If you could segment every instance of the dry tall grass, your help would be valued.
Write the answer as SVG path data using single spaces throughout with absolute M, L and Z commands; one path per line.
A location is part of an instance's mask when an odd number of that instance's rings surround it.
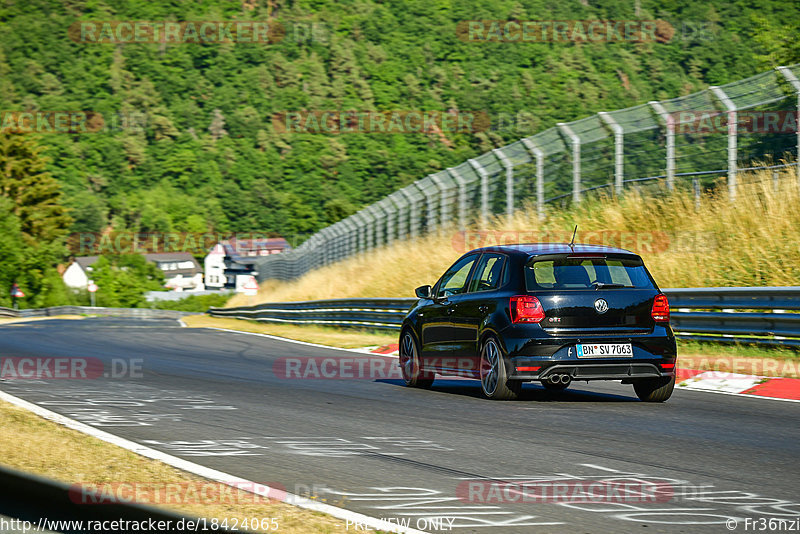
M 697 207 L 692 191 L 682 190 L 656 196 L 629 191 L 619 199 L 608 196 L 589 197 L 578 207 L 562 211 L 551 206 L 544 222 L 539 222 L 533 209 L 520 210 L 513 218 L 497 217 L 484 226 L 474 225 L 465 234 L 449 229 L 411 241 L 402 241 L 314 271 L 291 283 L 268 281 L 262 284 L 256 297 L 236 296 L 228 302 L 230 306 L 272 302 L 361 297 L 413 297 L 414 287 L 435 282 L 442 272 L 466 250 L 499 242 L 568 241 L 574 225 L 578 225 L 577 242 L 619 246 L 640 253 L 660 286 L 673 287 L 800 285 L 800 189 L 795 167 L 782 172 L 775 188 L 770 170 L 741 176 L 736 201 L 730 202 L 725 186 L 703 195 Z

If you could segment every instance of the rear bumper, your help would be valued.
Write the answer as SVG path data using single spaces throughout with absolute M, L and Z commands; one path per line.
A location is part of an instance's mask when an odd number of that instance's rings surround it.
M 647 378 L 656 378 L 674 375 L 674 369 L 662 369 L 659 364 L 647 362 L 635 362 L 631 361 L 620 363 L 607 363 L 583 362 L 579 363 L 561 362 L 550 363 L 537 372 L 520 372 L 513 368 L 508 378 L 519 380 L 545 380 L 554 375 L 568 375 L 574 380 L 625 380 Z M 533 362 L 524 362 L 519 366 L 530 366 Z
M 507 373 L 509 378 L 519 380 L 543 380 L 555 374 L 567 374 L 575 380 L 625 380 L 674 376 L 677 355 L 674 335 L 669 328 L 658 327 L 646 335 L 616 336 L 586 336 L 579 338 L 572 338 L 544 336 L 538 331 L 535 336 L 528 337 L 508 335 L 513 332 L 506 331 L 503 339 L 508 356 Z M 634 354 L 630 357 L 577 358 L 577 343 L 631 343 Z M 540 368 L 535 370 L 526 369 L 518 372 L 517 367 Z

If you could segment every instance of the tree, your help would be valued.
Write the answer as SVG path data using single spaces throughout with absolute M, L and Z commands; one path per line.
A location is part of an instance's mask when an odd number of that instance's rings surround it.
M 124 254 L 122 255 L 102 255 L 92 267 L 92 278 L 99 287 L 97 294 L 97 305 L 111 307 L 141 307 L 145 302 L 145 292 L 153 290 L 163 289 L 164 277 L 163 272 L 152 263 L 147 262 L 144 256 L 139 254 Z
M 0 134 L 0 195 L 13 201 L 12 213 L 19 218 L 22 232 L 29 241 L 51 241 L 64 235 L 72 221 L 62 204 L 60 185 L 47 170 L 48 160 L 42 154 L 42 149 L 31 139 L 22 135 Z

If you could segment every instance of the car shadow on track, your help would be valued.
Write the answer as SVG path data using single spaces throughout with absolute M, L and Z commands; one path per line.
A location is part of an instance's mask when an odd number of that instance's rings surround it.
M 550 391 L 537 384 L 527 383 L 523 385 L 521 395 L 517 401 L 552 402 L 568 402 L 572 403 L 591 402 L 640 402 L 633 393 L 632 388 L 628 397 L 623 394 L 615 394 L 577 389 L 581 386 L 573 386 L 569 389 L 562 391 Z M 437 378 L 429 391 L 471 397 L 486 400 L 482 393 L 479 381 L 462 379 L 450 380 L 443 378 Z M 402 381 L 385 379 L 375 381 L 404 388 L 406 387 Z M 623 388 L 631 386 L 620 386 Z

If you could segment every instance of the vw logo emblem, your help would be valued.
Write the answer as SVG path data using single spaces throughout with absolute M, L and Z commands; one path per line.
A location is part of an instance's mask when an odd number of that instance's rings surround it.
M 596 310 L 599 314 L 602 314 L 608 311 L 608 304 L 606 300 L 601 298 L 599 298 L 594 302 L 594 306 Z

